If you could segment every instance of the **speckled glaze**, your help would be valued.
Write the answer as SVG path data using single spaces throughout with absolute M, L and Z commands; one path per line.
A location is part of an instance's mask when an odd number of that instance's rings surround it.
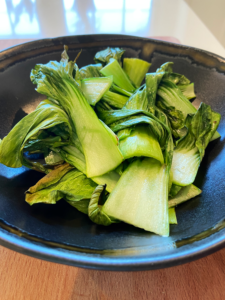
M 195 184 L 204 191 L 202 195 L 177 207 L 178 225 L 171 225 L 171 234 L 169 238 L 164 238 L 126 224 L 122 223 L 104 227 L 93 224 L 86 216 L 72 208 L 62 200 L 55 205 L 38 204 L 31 207 L 24 202 L 24 192 L 38 181 L 43 175 L 25 168 L 13 169 L 0 165 L 0 244 L 19 252 L 50 261 L 82 267 L 107 270 L 147 270 L 168 267 L 188 262 L 204 256 L 225 246 L 225 230 L 224 226 L 225 212 L 225 149 L 224 145 L 225 125 L 225 60 L 217 55 L 197 49 L 156 40 L 120 35 L 88 35 L 84 36 L 74 36 L 40 40 L 20 45 L 0 52 L 0 138 L 4 137 L 21 118 L 33 110 L 44 97 L 36 92 L 29 78 L 30 70 L 38 63 L 46 63 L 50 60 L 60 60 L 60 54 L 65 43 L 69 46 L 69 55 L 72 60 L 79 51 L 83 50 L 78 62 L 79 67 L 93 62 L 94 53 L 108 46 L 125 48 L 125 57 L 139 57 L 153 63 L 150 70 L 155 71 L 163 62 L 174 61 L 174 71 L 183 74 L 195 83 L 197 97 L 193 104 L 198 106 L 201 101 L 211 105 L 214 110 L 221 113 L 222 119 L 218 130 L 222 138 L 211 143 L 207 149 L 196 179 Z

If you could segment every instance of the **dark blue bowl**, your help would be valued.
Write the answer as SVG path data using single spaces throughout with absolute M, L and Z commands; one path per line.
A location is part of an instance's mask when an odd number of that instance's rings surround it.
M 201 50 L 185 46 L 150 39 L 120 35 L 84 35 L 40 40 L 20 45 L 6 50 L 0 53 L 0 137 L 3 138 L 20 119 L 32 110 L 44 97 L 38 94 L 30 81 L 29 75 L 32 68 L 38 63 L 46 63 L 50 60 L 59 60 L 64 44 L 69 45 L 69 57 L 73 59 L 81 48 L 83 51 L 78 63 L 80 67 L 93 62 L 93 57 L 96 52 L 109 46 L 116 47 L 121 47 L 126 50 L 125 57 L 139 57 L 152 63 L 151 69 L 156 70 L 163 62 L 174 61 L 174 71 L 185 75 L 194 82 L 197 95 L 194 104 L 198 105 L 202 101 L 211 105 L 214 110 L 221 113 L 222 119 L 218 130 L 221 135 L 221 139 L 211 143 L 208 147 L 197 176 L 195 184 L 204 191 L 202 195 L 181 205 L 177 209 L 178 225 L 172 225 L 170 237 L 164 238 L 123 223 L 112 225 L 108 227 L 99 226 L 92 223 L 87 216 L 77 211 L 62 200 L 55 205 L 38 204 L 31 207 L 24 201 L 24 192 L 38 181 L 43 175 L 25 168 L 13 169 L 0 165 L 0 244 L 16 251 L 50 261 L 82 267 L 107 270 L 147 270 L 168 267 L 188 262 L 212 253 L 225 246 L 225 182 L 225 150 L 224 145 L 225 123 L 225 60 L 217 55 Z

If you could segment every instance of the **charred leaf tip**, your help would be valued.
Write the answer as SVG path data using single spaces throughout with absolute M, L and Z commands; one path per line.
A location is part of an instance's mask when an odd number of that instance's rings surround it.
M 74 62 L 75 64 L 81 54 L 82 53 L 82 49 L 81 49 L 75 58 Z

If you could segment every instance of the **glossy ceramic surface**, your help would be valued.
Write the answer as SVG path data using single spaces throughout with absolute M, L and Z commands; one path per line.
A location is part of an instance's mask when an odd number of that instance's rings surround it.
M 224 145 L 225 123 L 225 75 L 225 59 L 201 50 L 159 41 L 129 36 L 115 35 L 88 35 L 41 40 L 21 45 L 4 51 L 0 53 L 0 138 L 4 137 L 21 118 L 33 110 L 44 97 L 36 93 L 29 78 L 30 70 L 38 63 L 46 63 L 50 60 L 60 60 L 60 54 L 65 43 L 69 46 L 69 55 L 72 60 L 82 47 L 83 51 L 78 62 L 79 67 L 93 62 L 94 53 L 108 46 L 122 47 L 126 50 L 125 57 L 139 57 L 152 63 L 152 72 L 163 63 L 169 61 L 174 61 L 174 71 L 185 75 L 194 82 L 197 95 L 194 105 L 198 106 L 201 101 L 211 105 L 213 109 L 221 113 L 222 120 L 218 130 L 221 135 L 221 139 L 213 142 L 208 146 L 195 183 L 203 190 L 202 195 L 188 202 L 181 205 L 177 208 L 178 225 L 171 225 L 171 234 L 169 238 L 161 237 L 123 223 L 104 227 L 93 224 L 86 216 L 72 208 L 62 200 L 55 205 L 38 204 L 31 207 L 24 202 L 24 192 L 41 178 L 42 174 L 23 168 L 13 170 L 0 164 L 0 244 L 20 252 L 40 258 L 65 264 L 91 268 L 111 270 L 143 270 L 167 267 L 188 262 L 218 250 L 225 245 L 225 232 L 223 219 L 225 218 L 225 186 L 224 182 L 225 172 L 225 150 Z

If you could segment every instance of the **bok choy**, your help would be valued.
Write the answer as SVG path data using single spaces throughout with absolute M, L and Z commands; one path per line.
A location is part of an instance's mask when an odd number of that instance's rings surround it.
M 44 65 L 36 65 L 34 69 L 32 70 L 31 75 L 32 82 L 37 85 L 37 92 L 57 100 L 69 116 L 74 130 L 77 134 L 82 146 L 85 157 L 87 170 L 86 171 L 88 177 L 92 177 L 104 174 L 118 166 L 122 162 L 123 158 L 119 150 L 116 136 L 101 122 L 100 122 L 92 108 L 90 106 L 74 78 L 67 73 L 61 63 L 57 68 L 53 68 L 51 63 Z
M 46 96 L 46 100 L 42 101 L 33 112 L 23 118 L 0 142 L 0 163 L 13 168 L 24 166 L 37 171 L 45 173 L 44 177 L 27 190 L 25 201 L 31 205 L 40 203 L 55 204 L 62 199 L 79 211 L 85 214 L 93 222 L 99 225 L 108 226 L 122 221 L 145 230 L 164 236 L 169 236 L 170 224 L 179 224 L 179 209 L 177 219 L 175 207 L 180 204 L 199 195 L 202 191 L 193 184 L 207 147 L 210 141 L 220 136 L 217 131 L 221 116 L 208 105 L 202 102 L 197 110 L 189 100 L 195 98 L 194 84 L 185 75 L 172 72 L 173 62 L 166 62 L 155 71 L 151 71 L 151 63 L 140 58 L 123 58 L 124 50 L 119 48 L 108 48 L 97 52 L 94 58 L 94 63 L 79 68 L 77 63 L 80 52 L 74 61 L 70 61 L 67 53 L 68 47 L 65 46 L 60 62 L 55 61 L 36 65 L 31 72 L 31 81 L 37 86 L 36 91 Z

